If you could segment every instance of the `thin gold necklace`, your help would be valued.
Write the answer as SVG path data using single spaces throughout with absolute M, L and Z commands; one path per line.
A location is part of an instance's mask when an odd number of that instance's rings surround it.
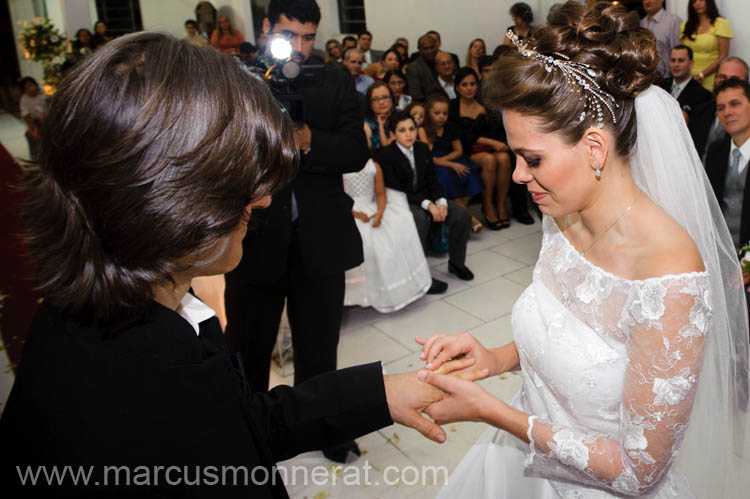
M 636 198 L 619 217 L 602 232 L 597 236 L 594 240 L 586 249 L 582 250 L 581 255 L 585 257 L 585 253 L 591 249 L 604 235 L 626 215 L 628 214 L 631 209 L 637 202 L 640 198 L 643 192 L 644 191 L 639 190 L 639 194 Z

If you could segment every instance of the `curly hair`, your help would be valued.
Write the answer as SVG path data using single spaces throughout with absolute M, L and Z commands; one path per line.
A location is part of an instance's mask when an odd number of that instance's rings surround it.
M 186 270 L 186 260 L 212 247 L 237 228 L 248 204 L 280 189 L 295 174 L 296 152 L 291 125 L 271 96 L 265 84 L 242 69 L 234 59 L 161 33 L 132 34 L 112 41 L 74 68 L 52 99 L 41 133 L 42 150 L 39 162 L 25 174 L 24 185 L 30 195 L 22 213 L 42 295 L 65 314 L 104 326 L 121 325 L 139 316 L 151 300 L 153 285 L 170 281 L 172 275 Z
M 628 156 L 636 141 L 636 122 L 634 98 L 653 84 L 658 57 L 654 36 L 650 30 L 640 27 L 638 15 L 634 12 L 628 13 L 624 7 L 601 2 L 588 11 L 576 1 L 568 1 L 556 13 L 549 23 L 539 27 L 528 44 L 541 54 L 559 58 L 560 54 L 571 60 L 588 65 L 601 89 L 613 96 L 618 105 L 615 109 L 616 124 L 608 112 L 604 113 L 604 124 L 611 129 L 615 137 L 617 153 L 624 157 Z M 596 117 L 587 112 L 581 119 L 584 103 L 579 97 L 580 86 L 570 83 L 560 70 L 546 71 L 544 66 L 535 59 L 522 56 L 517 50 L 512 50 L 499 57 L 484 89 L 484 101 L 495 108 L 511 109 L 526 115 L 539 117 L 544 132 L 559 132 L 570 144 L 577 143 L 589 127 L 596 124 Z

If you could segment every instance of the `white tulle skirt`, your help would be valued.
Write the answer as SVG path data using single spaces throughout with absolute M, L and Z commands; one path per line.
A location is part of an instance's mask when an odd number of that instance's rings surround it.
M 346 288 L 344 304 L 348 306 L 355 305 L 374 308 L 383 313 L 394 312 L 425 295 L 431 284 L 431 276 L 405 194 L 391 189 L 387 189 L 387 206 L 380 226 L 374 228 L 371 224 L 356 220 L 363 242 L 364 258 L 363 264 L 346 272 Z M 373 196 L 353 197 L 354 203 L 353 209 L 371 215 L 378 210 Z

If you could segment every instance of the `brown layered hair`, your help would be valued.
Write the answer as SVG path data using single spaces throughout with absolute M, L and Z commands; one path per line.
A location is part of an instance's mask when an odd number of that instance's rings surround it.
M 42 150 L 40 160 L 26 173 L 24 185 L 29 192 L 24 217 L 31 254 L 36 266 L 39 287 L 45 298 L 68 315 L 106 325 L 121 324 L 140 315 L 152 297 L 152 287 L 185 270 L 185 258 L 207 250 L 237 227 L 248 204 L 280 189 L 295 173 L 296 155 L 291 124 L 274 101 L 264 83 L 244 71 L 233 57 L 200 48 L 166 34 L 136 33 L 108 43 L 70 72 L 53 98 L 42 128 Z
M 612 107 L 616 118 L 616 124 L 606 107 L 602 105 L 604 125 L 610 129 L 615 138 L 617 154 L 626 158 L 634 146 L 637 136 L 634 98 L 653 83 L 658 59 L 654 37 L 651 31 L 641 27 L 636 12 L 628 13 L 624 7 L 601 3 L 588 10 L 576 1 L 568 1 L 548 19 L 548 23 L 537 28 L 528 44 L 538 52 L 560 59 L 559 53 L 574 61 L 588 65 L 601 89 L 613 96 L 618 105 Z M 510 109 L 525 115 L 537 117 L 543 132 L 558 132 L 570 144 L 577 143 L 589 127 L 596 126 L 597 116 L 589 112 L 581 119 L 584 103 L 580 98 L 580 86 L 571 82 L 558 68 L 548 72 L 543 64 L 532 58 L 523 57 L 517 50 L 510 50 L 497 60 L 484 88 L 484 102 L 499 109 Z

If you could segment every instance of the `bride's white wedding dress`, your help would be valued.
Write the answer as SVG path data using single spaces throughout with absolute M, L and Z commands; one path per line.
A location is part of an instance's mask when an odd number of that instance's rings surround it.
M 439 498 L 590 498 L 636 496 L 667 498 L 693 498 L 688 481 L 672 466 L 689 419 L 699 377 L 705 336 L 711 321 L 710 288 L 707 272 L 672 275 L 632 282 L 594 266 L 576 251 L 551 218 L 545 216 L 542 248 L 531 283 L 515 304 L 512 315 L 513 335 L 520 359 L 523 387 L 510 404 L 531 415 L 530 445 L 501 430 L 491 429 L 476 443 L 450 477 Z

